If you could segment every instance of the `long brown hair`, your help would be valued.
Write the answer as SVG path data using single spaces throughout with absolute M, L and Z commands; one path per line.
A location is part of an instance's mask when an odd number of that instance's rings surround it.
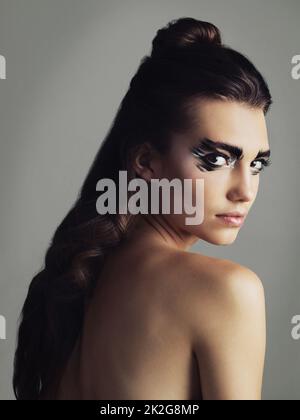
M 141 143 L 148 142 L 162 154 L 166 152 L 173 133 L 188 131 L 193 123 L 193 112 L 195 101 L 200 98 L 216 98 L 236 101 L 260 108 L 266 113 L 272 102 L 268 87 L 264 79 L 248 58 L 222 43 L 219 29 L 210 23 L 186 17 L 174 20 L 158 31 L 153 41 L 151 55 L 143 57 L 117 112 L 110 129 L 101 146 L 84 181 L 75 203 L 56 230 L 46 254 L 43 268 L 32 279 L 22 311 L 14 367 L 13 387 L 17 399 L 39 399 L 47 390 L 68 359 L 82 328 L 85 304 L 93 291 L 106 255 L 124 239 L 130 230 L 134 216 L 129 214 L 112 214 L 100 215 L 96 210 L 96 184 L 99 179 L 110 178 L 118 185 L 119 170 L 127 170 L 128 181 L 136 176 L 130 163 L 135 150 Z

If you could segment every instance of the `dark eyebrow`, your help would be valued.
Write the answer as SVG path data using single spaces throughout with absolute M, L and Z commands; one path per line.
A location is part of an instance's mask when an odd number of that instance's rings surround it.
M 238 160 L 242 159 L 244 155 L 244 150 L 241 148 L 237 146 L 230 144 L 218 141 L 216 141 L 205 137 L 199 140 L 199 146 L 209 150 L 214 150 L 217 148 L 222 149 L 228 151 L 231 155 L 235 156 Z M 262 157 L 270 158 L 271 153 L 270 149 L 267 150 L 260 150 L 257 154 L 255 158 L 256 159 Z

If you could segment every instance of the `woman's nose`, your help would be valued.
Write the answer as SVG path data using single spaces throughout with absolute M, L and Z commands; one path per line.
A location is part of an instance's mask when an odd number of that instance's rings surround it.
M 233 201 L 237 201 L 250 202 L 254 200 L 257 192 L 258 185 L 256 177 L 260 175 L 253 175 L 249 166 L 248 167 L 240 165 L 240 166 L 235 168 L 231 172 L 231 176 L 230 183 L 227 195 L 227 198 Z

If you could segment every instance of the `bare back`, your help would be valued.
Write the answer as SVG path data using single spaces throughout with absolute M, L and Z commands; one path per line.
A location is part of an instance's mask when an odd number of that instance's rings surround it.
M 147 246 L 128 246 L 120 249 L 108 258 L 101 273 L 94 297 L 86 313 L 83 332 L 63 375 L 58 396 L 59 399 L 166 399 L 201 399 L 198 363 L 191 345 L 190 331 L 182 314 L 187 301 L 189 282 L 185 272 L 187 252 L 171 250 L 167 247 Z M 200 256 L 204 259 L 209 257 Z

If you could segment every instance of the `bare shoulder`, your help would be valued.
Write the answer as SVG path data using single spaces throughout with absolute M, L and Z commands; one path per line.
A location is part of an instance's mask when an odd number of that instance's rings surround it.
M 227 259 L 220 259 L 195 253 L 188 253 L 186 260 L 186 264 L 185 268 L 192 279 L 194 279 L 193 285 L 196 289 L 203 290 L 209 290 L 231 295 L 233 293 L 239 293 L 248 295 L 250 291 L 261 293 L 263 292 L 263 285 L 261 280 L 257 274 L 252 270 L 250 268 Z
M 253 313 L 254 310 L 264 321 L 265 300 L 263 283 L 257 274 L 248 267 L 239 264 L 230 260 L 211 257 L 195 253 L 185 253 L 177 256 L 177 261 L 181 260 L 181 264 L 178 264 L 180 275 L 186 279 L 185 298 L 181 302 L 188 301 L 188 305 L 184 306 L 184 316 L 188 317 L 187 322 L 192 322 L 192 328 L 196 328 L 198 334 L 202 331 L 208 330 L 221 318 L 240 315 L 242 313 Z
M 190 328 L 192 347 L 197 358 L 204 399 L 261 399 L 261 393 L 266 342 L 265 307 L 264 289 L 261 280 L 255 272 L 249 268 L 228 260 L 222 260 L 193 254 L 188 257 L 189 267 L 187 268 L 191 286 L 188 291 L 189 304 L 185 313 L 186 321 Z

